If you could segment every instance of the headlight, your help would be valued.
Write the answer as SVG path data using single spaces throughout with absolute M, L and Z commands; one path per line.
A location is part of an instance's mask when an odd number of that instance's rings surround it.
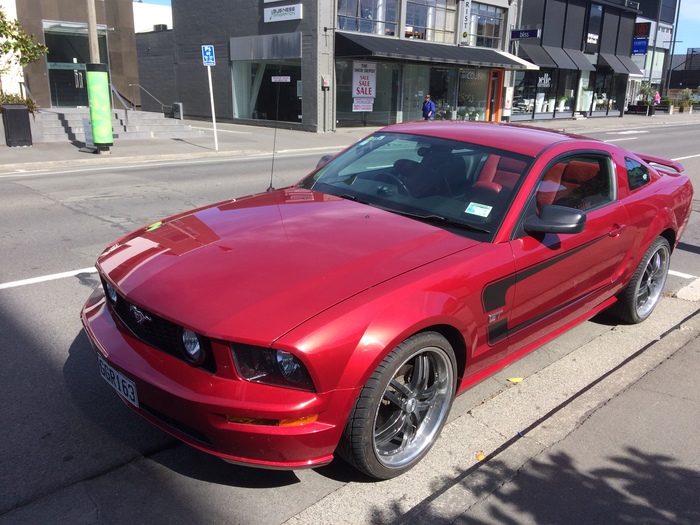
M 232 353 L 238 374 L 242 378 L 249 381 L 269 384 L 278 386 L 315 391 L 314 386 L 307 369 L 301 360 L 291 353 L 284 351 L 237 344 L 231 344 Z
M 104 282 L 103 280 L 106 297 L 110 304 L 110 305 L 115 306 L 118 299 L 118 295 L 116 289 L 110 283 L 105 280 Z
M 195 365 L 199 365 L 205 360 L 205 354 L 198 334 L 188 329 L 183 329 L 181 337 L 183 355 L 188 362 Z

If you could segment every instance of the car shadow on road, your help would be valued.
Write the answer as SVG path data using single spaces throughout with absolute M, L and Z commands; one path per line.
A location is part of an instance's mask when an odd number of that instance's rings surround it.
M 184 444 L 149 423 L 130 410 L 104 380 L 99 376 L 96 358 L 85 332 L 81 330 L 70 347 L 69 354 L 64 366 L 64 378 L 74 404 L 100 431 L 108 434 L 108 439 L 96 437 L 92 441 L 115 442 L 127 449 L 133 449 L 142 457 L 155 462 L 183 476 L 216 484 L 249 488 L 269 488 L 290 485 L 300 481 L 293 471 L 282 471 L 264 470 L 231 464 Z M 114 468 L 121 466 L 124 460 L 115 459 Z M 109 454 L 109 447 L 105 446 L 104 454 Z

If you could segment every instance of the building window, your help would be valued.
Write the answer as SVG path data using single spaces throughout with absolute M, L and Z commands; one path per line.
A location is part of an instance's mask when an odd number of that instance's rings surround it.
M 397 0 L 338 0 L 338 27 L 343 30 L 392 36 L 396 34 L 397 23 L 396 25 Z
M 414 38 L 443 43 L 456 43 L 456 0 L 406 0 L 405 38 Z
M 470 15 L 469 38 L 468 45 L 482 47 L 501 49 L 502 44 L 505 12 L 504 9 L 490 5 L 473 3 L 471 7 Z

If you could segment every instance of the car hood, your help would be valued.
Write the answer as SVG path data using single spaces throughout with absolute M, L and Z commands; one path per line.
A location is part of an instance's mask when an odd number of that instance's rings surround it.
M 221 203 L 178 215 L 133 233 L 108 247 L 98 260 L 97 267 L 131 301 L 151 312 L 208 336 L 254 344 L 269 343 L 314 315 L 366 289 L 402 273 L 478 244 L 439 228 L 362 204 L 303 189 L 290 188 Z

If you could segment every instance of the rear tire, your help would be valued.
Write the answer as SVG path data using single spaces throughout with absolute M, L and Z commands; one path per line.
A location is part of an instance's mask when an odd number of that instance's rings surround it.
M 646 253 L 628 285 L 618 298 L 618 302 L 613 306 L 613 314 L 622 321 L 632 324 L 637 324 L 648 318 L 661 297 L 668 273 L 670 264 L 670 247 L 668 241 L 662 237 L 658 237 Z
M 370 477 L 378 479 L 389 479 L 408 471 L 422 459 L 435 442 L 447 419 L 455 393 L 456 385 L 456 364 L 452 347 L 442 335 L 434 332 L 425 332 L 414 335 L 401 343 L 384 359 L 371 376 L 362 390 L 347 422 L 338 452 L 349 463 Z

